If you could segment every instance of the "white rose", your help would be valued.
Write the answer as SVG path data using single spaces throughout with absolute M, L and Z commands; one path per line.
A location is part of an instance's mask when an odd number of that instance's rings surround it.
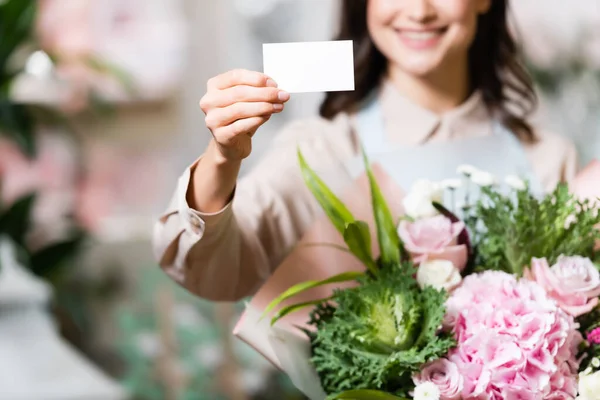
M 443 194 L 443 188 L 440 184 L 426 180 L 418 180 L 413 186 L 403 201 L 404 208 L 407 215 L 415 219 L 431 217 L 437 215 L 438 211 L 433 207 L 432 202 L 442 202 Z
M 475 171 L 470 177 L 471 181 L 480 186 L 485 187 L 494 185 L 496 182 L 496 178 L 491 173 L 484 171 Z
M 441 394 L 439 389 L 434 383 L 430 382 L 424 382 L 418 385 L 417 385 L 414 391 L 414 395 L 413 396 L 414 400 L 440 400 L 440 396 Z
M 526 189 L 526 185 L 524 181 L 522 179 L 515 175 L 510 175 L 505 177 L 505 183 L 510 187 L 516 190 L 521 191 Z
M 451 261 L 445 260 L 431 260 L 423 262 L 419 265 L 417 273 L 417 281 L 420 287 L 431 286 L 437 289 L 443 289 L 450 291 L 457 287 L 461 283 L 462 279 L 460 272 Z
M 583 373 L 579 374 L 579 385 L 578 383 L 579 398 L 586 400 L 600 400 L 600 371 L 591 374 L 587 374 Z

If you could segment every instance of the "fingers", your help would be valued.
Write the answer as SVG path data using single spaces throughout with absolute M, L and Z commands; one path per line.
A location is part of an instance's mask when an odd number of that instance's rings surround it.
M 236 69 L 217 76 L 208 80 L 207 87 L 208 91 L 217 90 L 221 90 L 241 85 L 257 87 L 277 87 L 276 83 L 266 75 L 259 72 L 240 69 Z
M 209 80 L 207 84 L 207 92 L 200 102 L 200 107 L 204 112 L 206 125 L 212 133 L 217 143 L 222 147 L 224 152 L 233 154 L 241 159 L 245 157 L 250 150 L 251 138 L 260 126 L 266 122 L 273 113 L 278 113 L 282 111 L 285 103 L 291 97 L 288 93 L 277 88 L 277 84 L 267 76 L 258 72 L 243 70 L 235 70 L 220 75 Z
M 240 102 L 224 108 L 219 108 L 211 110 L 206 116 L 205 121 L 208 128 L 212 130 L 231 124 L 239 120 L 248 118 L 266 116 L 280 112 L 283 108 L 283 104 L 278 103 L 258 102 Z
M 208 93 L 201 99 L 200 106 L 204 111 L 214 108 L 219 108 L 226 107 L 239 102 L 259 102 L 284 103 L 290 99 L 289 93 L 273 87 L 256 87 L 244 85 L 240 85 L 229 88 Z
M 222 145 L 228 145 L 235 137 L 245 134 L 251 136 L 256 132 L 259 127 L 269 120 L 270 116 L 261 116 L 257 117 L 253 117 L 239 120 L 229 125 L 219 128 L 214 131 L 214 135 Z

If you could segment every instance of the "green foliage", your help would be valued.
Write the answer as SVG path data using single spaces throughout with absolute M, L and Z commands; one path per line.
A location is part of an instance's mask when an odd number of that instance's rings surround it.
M 321 304 L 321 303 L 329 301 L 333 299 L 333 296 L 323 299 L 318 299 L 300 303 L 293 304 L 288 306 L 284 307 L 276 313 L 276 315 L 272 318 L 271 323 L 273 325 L 280 319 L 291 313 L 298 311 L 307 307 L 314 306 Z
M 4 211 L 0 208 L 0 234 L 3 234 L 7 236 L 16 244 L 20 246 L 25 246 L 25 236 L 30 227 L 32 210 L 36 197 L 34 194 L 30 194 L 14 202 L 8 209 Z
M 268 314 L 283 302 L 296 296 L 301 293 L 314 288 L 325 285 L 356 280 L 365 274 L 361 272 L 348 271 L 323 280 L 313 280 L 304 282 L 291 287 L 271 302 L 265 309 L 263 313 L 263 317 Z
M 545 257 L 553 264 L 560 255 L 572 256 L 577 255 L 594 259 L 598 256 L 594 250 L 594 242 L 600 238 L 600 232 L 595 226 L 600 223 L 600 216 L 590 200 L 579 200 L 569 193 L 567 185 L 561 184 L 550 194 L 539 200 L 527 190 L 514 192 L 510 195 L 504 195 L 492 188 L 482 188 L 482 197 L 471 211 L 467 221 L 474 236 L 474 245 L 476 253 L 476 270 L 490 269 L 506 271 L 521 276 L 525 267 L 529 265 L 532 257 Z
M 7 136 L 18 145 L 25 155 L 31 156 L 35 156 L 34 126 L 34 122 L 31 117 L 29 108 L 27 106 L 13 103 L 6 97 L 0 97 L 0 133 Z
M 355 288 L 335 291 L 333 301 L 336 305 L 324 304 L 313 311 L 310 323 L 318 329 L 311 335 L 313 350 L 313 362 L 325 391 L 330 394 L 359 389 L 379 390 L 403 397 L 413 387 L 411 375 L 425 363 L 443 356 L 455 343 L 453 338 L 443 333 L 438 336 L 437 329 L 441 324 L 445 310 L 446 294 L 429 287 L 421 291 L 412 275 L 415 270 L 406 264 L 402 270 L 383 270 L 379 278 L 366 277 L 361 280 L 361 285 Z
M 36 12 L 36 1 L 30 0 L 8 0 L 0 3 L 0 134 L 7 135 L 18 144 L 24 153 L 31 156 L 35 153 L 33 134 L 33 121 L 26 106 L 12 103 L 9 98 L 10 83 L 19 71 L 10 68 L 11 57 L 19 48 L 31 40 Z
M 8 64 L 12 55 L 25 43 L 30 40 L 35 20 L 37 1 L 31 0 L 6 0 L 0 3 L 0 38 L 3 38 L 0 42 L 0 78 L 4 82 L 11 79 L 14 75 L 14 72 L 8 69 Z
M 298 151 L 298 158 L 301 170 L 305 183 L 328 217 L 339 232 L 343 234 L 347 225 L 355 221 L 355 219 L 352 214 L 343 203 L 327 186 L 309 166 L 299 149 Z
M 437 334 L 444 317 L 446 293 L 430 287 L 421 290 L 414 278 L 416 271 L 412 264 L 401 264 L 404 251 L 392 214 L 377 183 L 367 157 L 363 154 L 370 190 L 374 219 L 381 256 L 374 261 L 371 245 L 371 236 L 368 225 L 362 221 L 356 221 L 350 212 L 308 165 L 300 152 L 298 152 L 300 167 L 307 185 L 337 230 L 341 233 L 348 248 L 365 266 L 370 273 L 352 277 L 360 282 L 356 288 L 336 289 L 332 297 L 289 306 L 283 309 L 273 320 L 304 307 L 314 306 L 309 324 L 315 326 L 316 330 L 304 330 L 311 340 L 313 355 L 312 360 L 325 391 L 331 395 L 329 399 L 359 399 L 368 398 L 396 399 L 406 396 L 413 387 L 411 377 L 423 364 L 443 356 L 455 343 L 454 338 L 445 333 Z M 280 302 L 316 286 L 348 280 L 345 273 L 326 280 L 301 283 L 288 290 L 266 308 L 271 312 Z
M 79 252 L 84 244 L 87 236 L 83 231 L 75 230 L 68 239 L 60 242 L 53 243 L 39 250 L 31 255 L 29 266 L 30 270 L 36 275 L 51 281 L 59 278 L 64 270 L 69 266 L 73 256 Z
M 8 237 L 18 247 L 21 260 L 34 274 L 51 281 L 57 278 L 63 269 L 85 242 L 86 236 L 85 232 L 79 229 L 75 229 L 67 239 L 61 242 L 56 242 L 38 250 L 34 251 L 28 250 L 27 235 L 31 228 L 31 220 L 32 210 L 35 204 L 36 198 L 36 194 L 29 194 L 17 200 L 5 209 L 0 208 L 0 234 Z
M 391 213 L 373 174 L 370 164 L 365 153 L 363 151 L 363 158 L 370 186 L 373 210 L 377 230 L 377 234 L 381 253 L 381 262 L 383 266 L 390 267 L 394 267 L 400 265 L 401 242 L 396 230 L 396 226 Z

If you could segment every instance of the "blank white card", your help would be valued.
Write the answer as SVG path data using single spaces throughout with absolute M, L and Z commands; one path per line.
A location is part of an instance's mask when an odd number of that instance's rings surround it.
M 352 41 L 345 40 L 342 41 L 304 42 L 263 44 L 263 65 L 265 74 L 275 80 L 280 88 L 291 93 L 313 92 L 349 91 L 354 90 L 354 69 Z

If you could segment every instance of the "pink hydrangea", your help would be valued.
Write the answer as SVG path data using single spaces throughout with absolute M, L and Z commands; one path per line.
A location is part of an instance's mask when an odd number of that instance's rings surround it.
M 573 399 L 577 393 L 577 347 L 582 340 L 573 318 L 558 307 L 555 301 L 548 297 L 544 289 L 536 283 L 528 280 L 518 280 L 511 275 L 501 272 L 490 271 L 468 276 L 448 300 L 445 326 L 454 332 L 459 344 L 449 355 L 449 360 L 458 366 L 463 375 L 463 387 L 462 396 L 464 400 L 485 398 L 490 400 L 513 399 Z

